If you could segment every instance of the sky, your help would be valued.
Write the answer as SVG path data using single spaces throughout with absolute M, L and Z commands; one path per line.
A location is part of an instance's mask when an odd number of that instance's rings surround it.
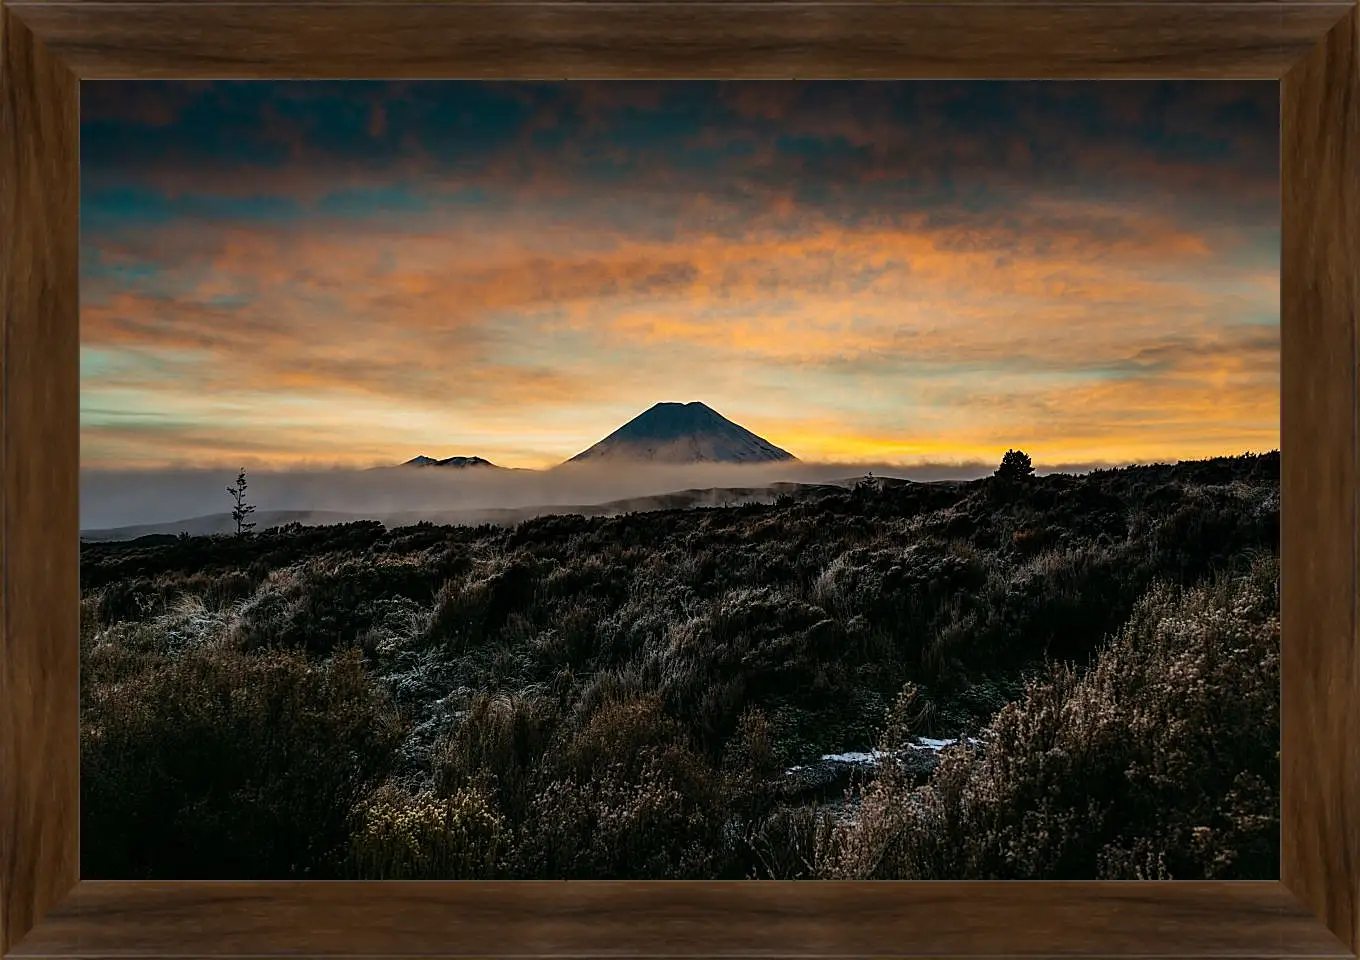
M 917 464 L 996 462 L 1008 447 L 1024 448 L 1038 464 L 1164 462 L 1279 447 L 1279 119 L 1277 82 L 703 81 L 650 82 L 96 81 L 81 83 L 81 450 L 83 470 L 310 469 L 396 464 L 415 456 L 477 455 L 509 467 L 547 468 L 583 450 L 658 401 L 700 401 L 807 462 Z

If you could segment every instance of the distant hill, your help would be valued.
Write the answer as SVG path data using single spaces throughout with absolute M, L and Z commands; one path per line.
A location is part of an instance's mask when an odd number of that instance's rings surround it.
M 80 530 L 80 539 L 87 541 L 116 541 L 129 540 L 151 535 L 174 535 L 182 533 L 195 536 L 231 533 L 237 528 L 231 513 L 218 513 L 175 521 L 141 524 L 112 528 Z M 259 511 L 250 517 L 256 524 L 255 530 L 262 530 L 295 522 L 310 525 L 335 524 L 349 522 L 360 518 L 350 514 L 333 511 Z
M 796 462 L 796 457 L 724 417 L 702 402 L 665 402 L 656 404 L 586 450 L 571 458 L 566 463 L 622 461 L 672 464 Z
M 355 513 L 328 511 L 267 511 L 254 514 L 257 532 L 291 523 L 316 526 L 375 519 L 393 528 L 425 521 L 440 524 L 478 525 L 483 524 L 512 525 L 544 515 L 610 516 L 664 510 L 730 506 L 753 503 L 770 503 L 780 496 L 809 499 L 839 492 L 859 481 L 853 478 L 819 483 L 778 482 L 769 485 L 727 488 L 698 488 L 621 499 L 600 503 L 540 505 L 536 506 L 435 511 L 406 511 Z M 80 536 L 83 541 L 125 541 L 148 536 L 205 535 L 234 533 L 235 524 L 229 512 L 168 522 L 132 525 L 124 527 L 82 530 Z M 895 485 L 910 483 L 905 480 L 882 478 L 879 483 Z
M 475 456 L 470 457 L 460 456 L 455 456 L 442 459 L 437 459 L 421 455 L 419 455 L 406 462 L 402 466 L 468 468 L 472 467 L 501 469 L 495 464 L 483 458 Z

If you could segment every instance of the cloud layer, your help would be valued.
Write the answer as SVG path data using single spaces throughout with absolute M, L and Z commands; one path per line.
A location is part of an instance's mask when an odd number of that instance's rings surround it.
M 1040 464 L 1178 459 L 1278 446 L 1278 84 L 1262 82 L 392 83 L 92 81 L 82 85 L 82 458 L 88 470 L 360 467 L 427 456 L 478 455 L 508 466 L 546 467 L 580 451 L 655 402 L 699 400 L 807 461 L 990 462 L 1009 446 L 1024 446 Z

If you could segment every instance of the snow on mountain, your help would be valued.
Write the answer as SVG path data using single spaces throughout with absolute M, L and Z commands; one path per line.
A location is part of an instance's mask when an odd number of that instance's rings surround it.
M 484 458 L 474 456 L 470 457 L 456 456 L 443 459 L 437 459 L 420 455 L 402 464 L 406 466 L 412 466 L 429 467 L 427 466 L 460 468 L 475 467 L 489 467 L 494 468 L 497 466 Z
M 722 416 L 702 402 L 662 402 L 655 405 L 586 450 L 571 458 L 566 463 L 624 461 L 674 464 L 707 463 L 796 462 L 796 457 Z
M 456 456 L 439 460 L 437 466 L 462 468 L 465 467 L 495 467 L 496 465 L 483 458 L 475 456 L 469 457 Z

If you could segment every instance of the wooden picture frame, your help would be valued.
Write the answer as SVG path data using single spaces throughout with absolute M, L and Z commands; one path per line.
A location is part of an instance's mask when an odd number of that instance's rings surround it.
M 913 0 L 454 0 L 140 0 L 15 0 L 0 7 L 0 560 L 0 955 L 17 957 L 306 956 L 934 956 L 1347 957 L 1360 945 L 1360 503 L 1357 293 L 1360 289 L 1360 25 L 1355 3 L 1272 0 L 1125 3 Z M 81 883 L 78 862 L 78 83 L 85 77 L 595 77 L 1276 78 L 1282 83 L 1282 863 L 1279 883 L 348 883 Z

